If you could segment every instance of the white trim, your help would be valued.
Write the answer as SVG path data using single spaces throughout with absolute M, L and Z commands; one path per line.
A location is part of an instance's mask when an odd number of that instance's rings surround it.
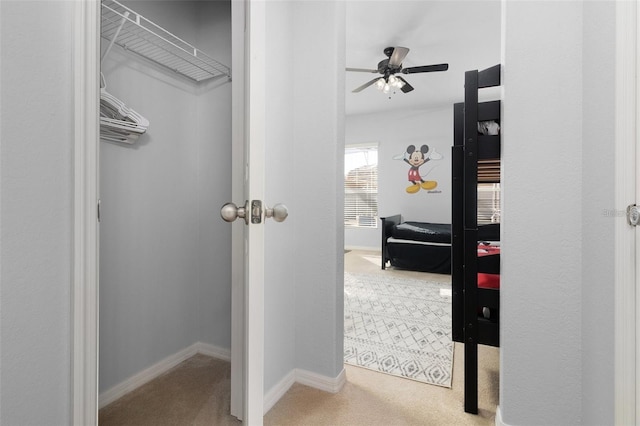
M 636 254 L 634 230 L 623 220 L 617 220 L 615 227 L 615 341 L 614 412 L 615 424 L 636 424 L 636 334 L 635 313 L 636 306 L 635 281 Z M 616 90 L 615 171 L 615 204 L 617 209 L 625 210 L 626 206 L 636 201 L 635 173 L 636 107 L 636 6 L 635 2 L 616 2 Z
M 334 378 L 325 376 L 315 373 L 300 369 L 296 369 L 296 382 L 308 386 L 324 391 L 332 393 L 337 393 L 341 391 L 347 380 L 346 377 L 346 370 L 343 368 L 339 374 Z
M 77 0 L 75 4 L 74 29 L 74 142 L 74 224 L 72 318 L 73 334 L 72 359 L 72 424 L 86 426 L 96 425 L 98 420 L 98 407 L 104 405 L 105 395 L 98 396 L 98 330 L 99 228 L 96 220 L 97 202 L 99 195 L 98 169 L 99 143 L 99 102 L 100 4 L 100 0 Z M 239 389 L 240 400 L 232 398 L 242 408 L 244 346 L 240 344 L 237 348 L 232 366 L 237 365 L 235 378 L 239 384 L 231 389 Z M 240 341 L 244 338 L 243 323 L 244 314 L 243 307 L 244 294 L 241 290 L 233 319 Z M 202 343 L 196 343 L 198 352 L 229 361 L 232 352 Z M 112 389 L 107 391 L 106 398 L 111 398 L 116 392 Z M 240 127 L 244 130 L 244 112 L 240 116 Z M 239 140 L 233 140 L 242 146 L 244 138 L 242 131 Z M 243 16 L 239 32 L 243 34 L 244 20 Z M 235 98 L 243 101 L 244 94 Z M 241 111 L 245 110 L 242 102 Z
M 72 308 L 72 421 L 74 425 L 97 425 L 98 377 L 98 245 L 99 232 L 97 220 L 98 182 L 98 114 L 99 96 L 98 90 L 99 62 L 99 0 L 84 0 L 75 2 L 73 35 L 74 85 L 74 212 Z
M 231 362 L 231 352 L 229 349 L 223 348 L 210 344 L 202 342 L 198 342 L 194 344 L 197 353 L 209 356 L 218 359 L 229 362 Z
M 247 43 L 245 63 L 246 80 L 249 84 L 246 88 L 246 116 L 248 147 L 245 153 L 248 158 L 245 174 L 248 173 L 246 200 L 264 200 L 265 186 L 266 106 L 266 44 L 265 39 L 267 18 L 266 13 L 266 2 L 258 0 L 250 0 L 245 3 L 247 22 L 245 39 Z M 258 426 L 263 424 L 264 390 L 264 265 L 265 242 L 263 225 L 248 224 L 245 228 L 246 242 L 244 327 L 245 331 L 245 360 L 244 379 L 245 383 L 244 412 L 243 420 L 246 424 Z
M 229 362 L 230 360 L 230 350 L 217 347 L 213 345 L 201 342 L 197 342 L 183 349 L 176 353 L 167 357 L 153 365 L 130 377 L 104 392 L 99 395 L 99 408 L 102 408 L 165 373 L 179 364 L 184 361 L 199 353 Z
M 232 200 L 240 204 L 244 199 L 244 179 L 245 103 L 245 58 L 245 4 L 241 1 L 233 1 L 231 5 L 232 23 L 232 137 Z M 232 285 L 231 302 L 231 392 L 230 413 L 242 421 L 244 413 L 244 323 L 245 283 L 244 264 L 245 260 L 244 241 L 244 225 L 240 223 L 233 223 L 232 227 L 231 256 Z
M 346 381 L 346 370 L 343 368 L 339 374 L 334 378 L 325 376 L 312 372 L 301 369 L 294 369 L 285 376 L 264 395 L 264 414 L 266 414 L 286 393 L 294 383 L 298 383 L 323 391 L 331 393 L 337 393 L 341 391 Z
M 263 414 L 266 414 L 284 395 L 296 381 L 296 369 L 292 370 L 286 375 L 275 385 L 271 389 L 265 393 L 264 399 Z
M 501 410 L 499 404 L 496 408 L 495 425 L 496 426 L 510 426 L 502 420 L 502 415 Z

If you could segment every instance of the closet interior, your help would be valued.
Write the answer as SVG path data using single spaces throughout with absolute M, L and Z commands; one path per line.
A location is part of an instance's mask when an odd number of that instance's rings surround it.
M 231 56 L 231 1 L 127 1 L 103 0 L 101 7 L 101 68 L 100 221 L 99 404 L 102 408 L 142 382 L 154 367 L 176 363 L 205 347 L 223 356 L 231 354 L 231 228 L 219 218 L 219 207 L 231 199 Z

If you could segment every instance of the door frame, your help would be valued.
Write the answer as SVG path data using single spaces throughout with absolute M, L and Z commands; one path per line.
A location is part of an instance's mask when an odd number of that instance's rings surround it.
M 244 167 L 245 143 L 245 89 L 245 54 L 246 50 L 245 29 L 246 16 L 245 3 L 241 1 L 231 1 L 232 35 L 232 62 L 231 67 L 232 79 L 235 83 L 232 87 L 232 182 L 231 199 L 237 202 L 245 197 Z M 245 418 L 244 403 L 246 396 L 244 382 L 244 350 L 245 344 L 244 315 L 245 281 L 244 248 L 245 228 L 237 222 L 231 225 L 231 255 L 232 302 L 231 313 L 232 317 L 231 334 L 231 394 L 230 413 L 241 420 Z
M 74 2 L 73 70 L 74 74 L 74 111 L 73 244 L 73 272 L 71 310 L 72 334 L 71 366 L 72 402 L 72 421 L 74 425 L 96 425 L 98 420 L 98 321 L 99 241 L 98 208 L 99 184 L 98 178 L 99 156 L 99 106 L 100 40 L 99 36 L 101 0 L 82 0 Z
M 101 0 L 76 0 L 74 4 L 73 29 L 74 114 L 73 239 L 73 276 L 71 286 L 71 346 L 71 416 L 73 425 L 93 426 L 98 424 L 98 391 L 99 281 L 99 105 L 100 57 L 100 22 Z M 263 352 L 256 350 L 246 357 L 247 339 L 247 326 L 254 335 L 252 342 L 257 342 L 258 349 L 263 346 L 262 317 L 258 315 L 263 311 L 262 284 L 257 292 L 245 292 L 244 229 L 237 224 L 232 231 L 232 283 L 232 378 L 231 413 L 240 419 L 262 418 L 263 402 Z M 232 164 L 233 196 L 244 197 L 244 171 L 245 133 L 247 132 L 245 62 L 247 55 L 246 34 L 248 30 L 245 2 L 232 1 L 232 70 L 234 79 L 245 84 L 236 84 L 232 96 L 232 148 L 234 160 Z M 251 312 L 248 306 L 255 306 L 255 301 L 262 305 L 247 322 L 244 312 Z M 258 377 L 248 383 L 247 367 L 251 367 L 252 377 Z M 251 396 L 251 406 L 242 403 Z M 252 305 L 247 305 L 246 297 L 251 296 Z M 258 237 L 261 232 L 253 232 Z
M 232 196 L 235 202 L 242 204 L 246 200 L 264 200 L 265 184 L 265 137 L 266 83 L 264 70 L 266 57 L 264 36 L 266 17 L 266 6 L 263 0 L 232 1 L 232 72 L 235 83 L 232 92 Z M 232 277 L 231 414 L 251 425 L 262 425 L 264 410 L 264 264 L 265 243 L 263 224 L 236 220 L 232 227 Z
M 614 321 L 615 325 L 614 370 L 614 415 L 615 425 L 636 424 L 636 420 L 640 418 L 637 379 L 640 367 L 636 358 L 640 327 L 636 314 L 640 305 L 640 292 L 635 292 L 640 274 L 640 265 L 636 261 L 639 229 L 633 230 L 621 216 L 615 223 L 615 306 Z M 616 2 L 616 53 L 615 86 L 615 205 L 623 217 L 626 206 L 637 202 L 640 198 L 636 192 L 640 190 L 640 185 L 636 185 L 636 168 L 639 163 L 640 150 L 635 148 L 638 140 L 637 127 L 637 99 L 640 94 L 636 74 L 638 67 L 638 37 L 637 26 L 640 11 L 635 2 Z

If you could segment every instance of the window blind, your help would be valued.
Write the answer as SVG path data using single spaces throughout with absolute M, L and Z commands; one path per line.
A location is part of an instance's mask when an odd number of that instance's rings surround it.
M 478 224 L 496 223 L 500 222 L 500 183 L 478 183 L 477 192 L 477 203 L 478 213 L 477 218 Z
M 378 149 L 377 145 L 350 146 L 345 148 L 345 177 L 344 182 L 345 198 L 344 225 L 350 227 L 377 228 L 378 216 Z

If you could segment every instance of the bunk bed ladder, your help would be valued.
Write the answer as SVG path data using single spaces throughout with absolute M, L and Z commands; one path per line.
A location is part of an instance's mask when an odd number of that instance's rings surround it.
M 500 86 L 500 64 L 482 71 L 469 71 L 465 73 L 465 94 L 464 103 L 454 104 L 454 142 L 452 150 L 452 336 L 454 341 L 464 343 L 465 375 L 464 407 L 465 412 L 478 414 L 478 344 L 498 345 L 497 328 L 494 323 L 489 328 L 477 318 L 480 299 L 486 295 L 478 289 L 478 233 L 477 206 L 478 160 L 486 158 L 500 158 L 500 139 L 483 139 L 478 134 L 478 126 L 479 116 L 492 116 L 499 119 L 500 106 L 498 101 L 478 104 L 478 88 Z
M 464 227 L 462 214 L 464 206 L 464 194 L 463 173 L 464 161 L 464 127 L 464 103 L 455 103 L 454 108 L 454 143 L 452 147 L 452 251 L 451 259 L 452 271 L 452 341 L 464 342 L 464 323 L 463 319 L 464 305 L 464 296 L 463 291 L 464 287 L 463 274 L 464 261 L 463 238 Z

